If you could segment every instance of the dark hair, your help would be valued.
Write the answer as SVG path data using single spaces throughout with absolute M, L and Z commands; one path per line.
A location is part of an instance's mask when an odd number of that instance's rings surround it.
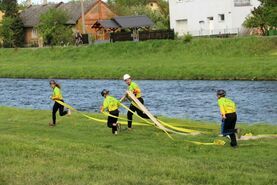
M 101 93 L 101 94 L 104 98 L 104 94 L 105 95 L 109 94 L 109 90 L 105 89 L 103 89 Z
M 56 83 L 56 81 L 54 80 L 50 80 L 50 82 L 48 83 L 53 84 L 54 84 L 56 88 L 57 86 L 60 90 L 61 88 L 60 84 Z
M 217 91 L 217 95 L 221 97 L 225 97 L 226 95 L 226 91 L 222 89 Z

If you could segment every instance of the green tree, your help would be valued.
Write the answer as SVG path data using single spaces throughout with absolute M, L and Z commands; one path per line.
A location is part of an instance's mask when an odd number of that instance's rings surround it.
M 0 11 L 4 10 L 3 9 L 3 5 L 2 0 L 0 0 Z
M 12 29 L 12 25 L 14 21 L 12 18 L 8 17 L 7 17 L 3 19 L 1 23 L 2 24 L 0 28 L 0 34 L 2 39 L 3 37 L 3 46 L 6 47 L 13 47 L 14 38 L 14 34 Z
M 73 39 L 72 40 L 72 35 L 73 33 L 70 27 L 65 24 L 68 20 L 68 16 L 66 12 L 61 10 L 54 9 L 50 9 L 45 13 L 40 16 L 40 22 L 37 27 L 36 27 L 39 33 L 43 38 L 44 42 L 48 45 L 59 45 L 63 43 L 72 43 Z
M 3 46 L 6 47 L 19 47 L 23 46 L 24 42 L 24 34 L 23 23 L 19 15 L 18 10 L 17 1 L 15 0 L 2 0 L 1 3 L 1 10 L 5 13 L 3 18 L 1 27 L 0 36 L 3 40 Z
M 262 32 L 263 35 L 267 35 L 269 30 L 275 29 L 276 31 L 277 25 L 277 1 L 275 0 L 260 0 L 261 4 L 251 12 L 251 15 L 247 17 L 244 23 L 244 27 L 245 26 L 248 28 L 259 28 Z
M 14 17 L 18 16 L 18 11 L 17 0 L 2 0 L 2 6 L 1 6 L 3 11 L 5 12 L 5 16 L 8 17 Z
M 159 4 L 160 10 L 156 11 L 153 11 L 148 7 L 145 6 L 148 4 L 149 0 L 108 0 L 109 5 L 112 9 L 115 12 L 119 15 L 125 16 L 130 15 L 145 15 L 149 17 L 155 24 L 154 29 L 167 29 L 169 26 L 169 11 L 168 2 L 164 0 L 157 0 L 158 4 Z
M 168 27 L 168 16 L 164 15 L 161 11 L 152 11 L 149 7 L 141 6 L 136 6 L 129 8 L 130 13 L 128 14 L 130 15 L 145 15 L 149 17 L 155 24 L 153 28 L 154 29 L 167 29 Z
M 145 4 L 149 1 L 147 0 L 108 0 L 107 3 L 111 5 L 112 4 L 122 6 L 126 6 L 130 7 L 132 6 L 147 5 Z

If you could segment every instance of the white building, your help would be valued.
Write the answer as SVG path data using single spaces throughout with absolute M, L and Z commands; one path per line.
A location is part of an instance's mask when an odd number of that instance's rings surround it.
M 181 36 L 188 33 L 194 36 L 214 35 L 223 34 L 236 34 L 242 31 L 243 27 L 242 25 L 246 17 L 250 14 L 252 10 L 260 4 L 258 0 L 169 0 L 170 19 L 170 23 L 171 29 L 174 29 L 178 36 Z

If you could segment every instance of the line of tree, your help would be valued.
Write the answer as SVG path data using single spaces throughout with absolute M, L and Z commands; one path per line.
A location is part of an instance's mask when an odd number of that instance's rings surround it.
M 151 8 L 147 5 L 149 4 L 149 0 L 108 0 L 107 3 L 116 14 L 124 16 L 131 15 L 145 15 L 149 17 L 155 24 L 154 29 L 168 29 L 169 27 L 169 6 L 167 1 L 163 0 L 156 0 L 157 4 L 159 5 L 159 9 L 155 11 L 151 10 Z
M 277 1 L 275 0 L 258 0 L 261 2 L 260 6 L 256 7 L 251 13 L 251 15 L 247 17 L 244 23 L 244 27 L 245 26 L 248 28 L 256 28 L 260 29 L 263 35 L 268 35 L 268 34 L 270 30 L 276 30 L 277 28 Z
M 16 0 L 0 0 L 0 9 L 4 14 L 3 20 L 0 24 L 0 37 L 3 43 L 4 48 L 5 47 L 22 47 L 24 43 L 24 36 L 23 23 L 20 17 L 19 12 L 18 5 Z

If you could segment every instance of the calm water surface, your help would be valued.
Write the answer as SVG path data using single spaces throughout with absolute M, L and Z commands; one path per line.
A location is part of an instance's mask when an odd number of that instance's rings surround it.
M 228 97 L 232 98 L 237 104 L 238 110 L 238 122 L 256 123 L 260 122 L 277 124 L 277 81 L 198 81 L 174 80 L 172 81 L 136 81 L 141 87 L 146 105 L 153 114 L 171 117 L 184 118 L 198 120 L 219 121 L 220 117 L 217 105 L 217 100 L 215 95 L 216 89 L 226 89 Z M 11 106 L 23 108 L 38 109 L 46 110 L 51 108 L 53 103 L 49 98 L 52 92 L 49 86 L 48 80 L 20 79 L 0 79 L 0 106 Z M 105 88 L 109 89 L 112 95 L 120 99 L 127 87 L 123 81 L 115 80 L 58 80 L 62 85 L 62 90 L 65 101 L 81 111 L 97 112 L 103 100 L 100 94 L 101 90 Z M 126 112 L 122 109 L 121 113 Z

